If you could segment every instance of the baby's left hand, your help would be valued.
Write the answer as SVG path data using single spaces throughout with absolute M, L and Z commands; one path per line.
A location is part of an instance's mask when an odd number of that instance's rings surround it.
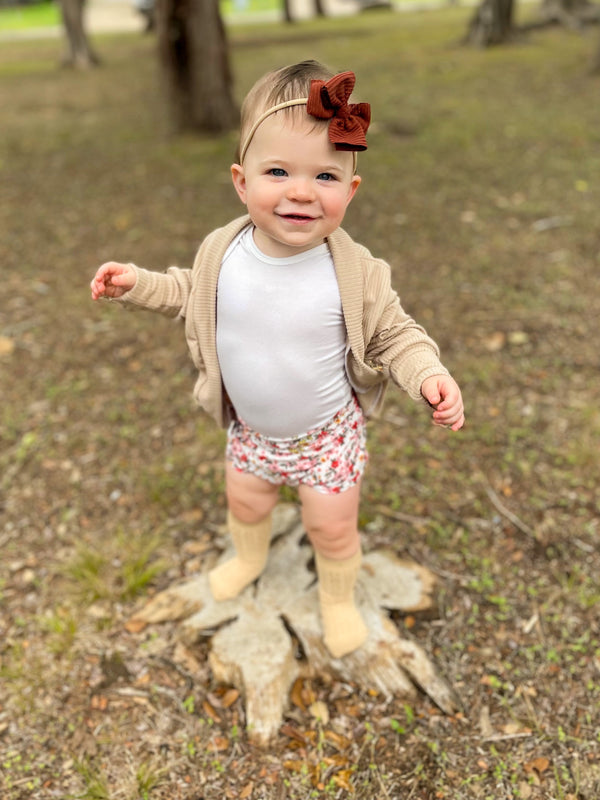
M 460 388 L 451 376 L 439 375 L 427 378 L 421 386 L 421 393 L 427 402 L 435 409 L 433 413 L 433 421 L 435 425 L 448 427 L 457 432 L 464 424 L 465 420 L 463 403 Z

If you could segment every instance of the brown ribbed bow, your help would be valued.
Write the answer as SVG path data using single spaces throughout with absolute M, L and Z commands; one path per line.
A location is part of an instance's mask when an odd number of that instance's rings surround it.
M 329 139 L 337 150 L 362 151 L 368 149 L 365 135 L 370 123 L 370 104 L 366 103 L 349 104 L 348 99 L 352 92 L 356 80 L 353 71 L 346 71 L 336 75 L 326 82 L 322 80 L 312 80 L 307 105 L 307 111 L 309 115 L 321 119 L 331 119 L 329 126 Z

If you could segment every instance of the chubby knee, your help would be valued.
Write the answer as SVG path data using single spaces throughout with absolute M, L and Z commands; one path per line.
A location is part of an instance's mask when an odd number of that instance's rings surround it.
M 355 522 L 349 522 L 345 520 L 311 520 L 307 525 L 305 521 L 305 528 L 312 545 L 316 551 L 328 558 L 339 560 L 348 558 L 358 551 L 360 544 L 360 537 Z
M 261 521 L 270 514 L 277 502 L 278 496 L 278 490 L 276 486 L 267 483 L 253 476 L 235 472 L 229 465 L 226 474 L 226 496 L 229 510 L 240 521 L 247 524 L 253 524 Z
M 274 507 L 274 503 L 267 503 L 264 498 L 257 499 L 253 498 L 244 499 L 227 494 L 228 508 L 235 518 L 246 524 L 254 524 L 260 522 L 268 516 Z

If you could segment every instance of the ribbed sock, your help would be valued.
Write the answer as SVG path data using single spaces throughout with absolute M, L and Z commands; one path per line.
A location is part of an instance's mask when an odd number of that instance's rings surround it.
M 354 602 L 354 590 L 362 559 L 361 549 L 349 559 L 338 560 L 327 558 L 316 552 L 315 557 L 319 582 L 318 587 L 325 643 L 331 654 L 336 658 L 340 658 L 361 646 L 367 639 L 368 631 L 363 619 Z
M 267 561 L 269 547 L 271 535 L 271 515 L 257 523 L 247 524 L 240 521 L 228 512 L 228 527 L 236 552 L 236 556 L 223 564 L 219 565 L 209 572 L 209 585 L 215 600 L 220 601 L 234 598 L 261 574 Z

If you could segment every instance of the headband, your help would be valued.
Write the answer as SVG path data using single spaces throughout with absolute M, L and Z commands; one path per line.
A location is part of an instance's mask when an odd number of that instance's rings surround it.
M 329 140 L 337 150 L 350 151 L 363 151 L 367 149 L 366 134 L 370 121 L 370 107 L 368 103 L 349 104 L 348 101 L 355 83 L 355 76 L 353 72 L 347 71 L 334 76 L 328 81 L 312 80 L 308 98 L 299 98 L 282 102 L 268 109 L 259 116 L 252 126 L 240 151 L 240 162 L 242 163 L 255 132 L 266 118 L 282 109 L 298 105 L 306 105 L 308 114 L 318 119 L 330 120 L 328 131 Z

